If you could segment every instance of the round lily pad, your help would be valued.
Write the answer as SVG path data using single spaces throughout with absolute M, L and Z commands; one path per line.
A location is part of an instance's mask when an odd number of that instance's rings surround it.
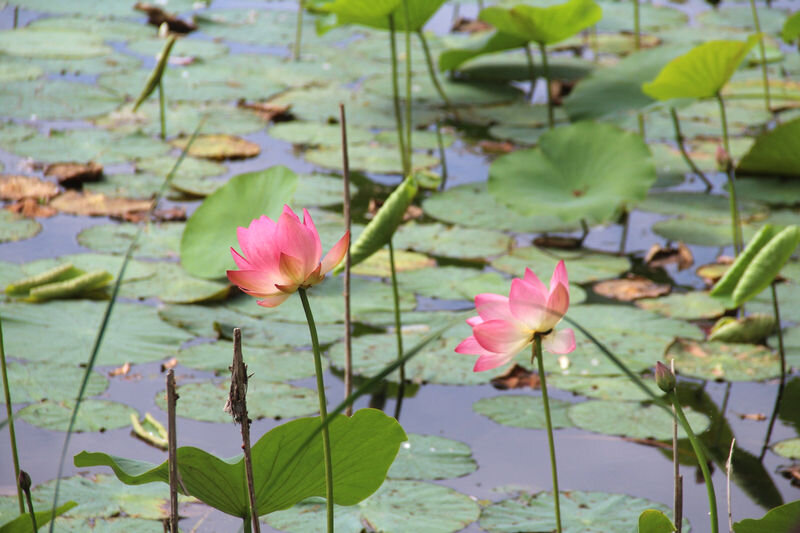
M 221 43 L 213 41 L 190 38 L 183 38 L 176 40 L 170 54 L 170 58 L 179 57 L 185 57 L 197 59 L 204 61 L 227 55 L 228 53 L 228 47 Z M 134 53 L 149 57 L 157 57 L 161 52 L 164 47 L 165 39 L 155 38 L 148 39 L 139 39 L 130 43 L 127 48 Z
M 75 253 L 53 258 L 36 260 L 22 265 L 23 270 L 27 276 L 36 275 L 66 263 L 70 263 L 77 268 L 85 271 L 104 270 L 116 276 L 122 264 L 123 257 L 111 255 L 91 253 Z M 154 275 L 156 264 L 131 259 L 127 264 L 123 281 L 132 281 L 146 278 Z
M 123 197 L 133 199 L 151 199 L 157 194 L 164 182 L 164 177 L 141 173 L 132 174 L 118 174 L 104 175 L 101 181 L 83 184 L 83 190 L 104 195 L 108 197 Z M 167 199 L 180 199 L 185 197 L 182 193 L 174 189 L 170 189 L 166 193 Z
M 107 73 L 120 72 L 137 69 L 141 66 L 142 60 L 120 52 L 115 51 L 108 55 L 78 59 L 65 60 L 49 58 L 37 58 L 26 60 L 31 66 L 35 66 L 50 74 L 62 76 L 68 74 L 83 76 L 96 76 Z
M 83 33 L 105 41 L 124 41 L 144 39 L 154 36 L 155 28 L 140 23 L 122 20 L 104 19 L 92 17 L 67 17 L 48 17 L 38 18 L 30 23 L 27 27 L 39 31 L 71 31 Z
M 669 241 L 679 241 L 689 244 L 704 246 L 722 247 L 733 244 L 731 220 L 724 221 L 719 219 L 706 219 L 690 217 L 663 220 L 653 224 L 652 231 L 658 235 Z M 757 230 L 751 224 L 742 224 L 742 230 L 745 242 L 749 241 Z
M 783 457 L 793 460 L 800 460 L 800 438 L 793 438 L 778 442 L 772 446 L 772 450 L 777 454 Z
M 4 261 L 0 261 L 0 287 L 4 287 L 11 283 L 28 276 L 26 274 L 18 264 Z
M 284 9 L 249 9 L 217 9 L 203 13 L 197 17 L 197 23 L 200 31 L 216 39 L 266 46 L 283 46 L 294 41 L 295 24 L 296 14 L 292 11 Z M 305 28 L 311 31 L 303 35 L 313 35 L 313 28 Z
M 94 161 L 104 164 L 129 163 L 140 159 L 156 157 L 165 154 L 170 150 L 169 145 L 140 133 L 135 133 L 125 136 L 118 136 L 104 130 L 92 129 L 80 129 L 65 131 L 52 131 L 46 136 L 35 136 L 10 145 L 10 151 L 43 162 L 77 161 L 81 162 Z
M 496 273 L 483 273 L 478 269 L 452 266 L 437 266 L 435 267 L 397 273 L 398 281 L 401 292 L 413 292 L 427 297 L 452 300 L 471 299 L 479 292 L 493 292 L 500 293 L 507 292 L 510 286 L 508 280 Z M 461 286 L 469 280 L 473 280 L 480 276 L 492 276 L 488 278 L 482 278 L 483 284 L 489 290 L 479 290 L 475 294 L 471 294 L 476 284 L 472 285 L 469 290 Z
M 42 229 L 41 224 L 37 221 L 25 218 L 5 210 L 0 210 L 0 243 L 17 241 L 31 238 L 38 234 Z
M 0 81 L 7 83 L 17 81 L 27 81 L 36 79 L 44 74 L 44 69 L 37 65 L 29 63 L 27 60 L 15 61 L 5 60 L 0 66 Z
M 295 121 L 276 124 L 268 130 L 270 136 L 296 145 L 315 146 L 326 146 L 337 147 L 341 152 L 341 126 L 332 124 L 322 124 L 310 122 L 299 122 Z M 348 146 L 367 143 L 373 140 L 375 136 L 368 130 L 355 127 L 348 127 L 347 134 Z
M 185 157 L 176 171 L 172 182 L 172 186 L 181 190 L 182 184 L 187 183 L 192 184 L 203 178 L 219 176 L 227 171 L 225 166 L 215 162 L 202 160 L 190 157 Z M 141 171 L 151 173 L 159 176 L 166 177 L 173 168 L 176 162 L 177 158 L 170 156 L 166 156 L 149 159 L 145 159 L 137 162 L 137 169 Z
M 88 360 L 107 302 L 79 301 L 57 301 L 40 304 L 11 303 L 0 306 L 0 315 L 14 318 L 3 323 L 5 347 L 7 355 L 33 361 L 56 360 L 64 364 L 81 364 Z M 161 359 L 190 338 L 186 333 L 160 320 L 154 308 L 135 304 L 117 303 L 113 310 L 97 360 L 97 365 L 119 365 L 126 362 L 139 363 Z
M 312 205 L 320 207 L 334 206 L 343 204 L 343 200 L 344 188 L 342 179 L 336 177 L 314 174 L 310 175 L 302 175 L 298 176 L 297 188 L 294 195 L 295 202 L 299 205 Z M 350 188 L 351 197 L 358 193 L 357 187 L 351 183 Z
M 125 517 L 107 518 L 109 519 L 93 518 L 86 519 L 64 518 L 58 518 L 55 523 L 57 531 L 69 533 L 149 533 L 157 531 L 158 527 L 163 527 L 162 521 Z M 154 488 L 159 486 L 154 484 Z
M 319 408 L 316 390 L 280 383 L 254 382 L 249 384 L 247 392 L 248 408 L 248 416 L 254 420 L 264 418 L 288 418 L 311 415 L 317 412 Z M 178 416 L 201 421 L 223 423 L 232 422 L 231 415 L 223 411 L 229 392 L 230 384 L 226 381 L 225 383 L 215 384 L 209 382 L 188 384 L 178 387 L 177 391 L 181 399 L 177 412 Z M 165 394 L 161 391 L 155 398 L 156 405 L 166 411 Z
M 134 257 L 157 258 L 175 258 L 179 257 L 180 240 L 185 224 L 181 223 L 164 223 L 162 224 L 151 224 L 143 230 L 134 250 Z M 95 251 L 114 254 L 124 254 L 140 228 L 135 224 L 129 223 L 112 223 L 89 227 L 78 234 L 78 242 L 82 245 Z
M 511 247 L 511 239 L 505 234 L 487 229 L 471 228 L 448 227 L 442 224 L 423 224 L 409 223 L 400 227 L 393 237 L 394 248 L 403 248 L 434 255 L 466 259 L 475 259 L 484 260 L 489 256 L 494 256 L 505 252 Z
M 627 258 L 584 250 L 571 251 L 540 248 L 535 246 L 514 249 L 511 253 L 492 261 L 491 265 L 499 270 L 521 277 L 527 267 L 544 279 L 553 271 L 559 260 L 564 260 L 567 266 L 570 281 L 574 283 L 582 283 L 617 277 L 629 269 L 630 264 Z
M 626 376 L 616 376 L 610 377 L 598 376 L 590 377 L 553 374 L 548 380 L 548 385 L 592 398 L 604 400 L 633 400 L 644 401 L 652 398 L 647 394 Z M 650 378 L 641 378 L 648 389 L 658 397 L 664 394 L 657 386 L 654 380 Z
M 666 353 L 667 361 L 674 358 L 676 372 L 703 379 L 731 381 L 758 381 L 768 379 L 779 375 L 780 371 L 779 357 L 766 347 L 748 344 L 729 344 L 718 342 L 701 342 L 684 339 L 677 339 L 669 348 Z
M 121 428 L 130 425 L 130 414 L 137 414 L 136 410 L 124 404 L 105 400 L 84 399 L 81 403 L 74 429 L 78 432 L 102 432 L 109 430 Z M 70 401 L 57 402 L 46 400 L 45 401 L 27 406 L 18 412 L 17 417 L 32 425 L 45 429 L 63 431 L 67 431 L 74 404 Z
M 367 145 L 356 145 L 350 147 L 348 152 L 350 169 L 369 173 L 382 174 L 402 174 L 402 167 L 398 148 L 379 145 L 375 146 Z M 340 148 L 323 147 L 309 150 L 305 154 L 305 158 L 310 162 L 320 167 L 338 170 L 342 169 L 342 154 Z M 438 158 L 424 153 L 414 152 L 412 156 L 412 169 L 422 169 L 436 166 L 439 162 Z
M 499 203 L 494 197 L 488 194 L 486 182 L 459 186 L 433 194 L 423 201 L 422 206 L 425 214 L 442 221 L 462 225 L 468 227 L 484 228 L 491 227 L 499 230 L 526 233 L 558 231 L 570 231 L 579 227 L 578 223 L 567 223 L 554 215 L 542 215 L 524 216 Z
M 408 441 L 401 444 L 398 454 L 387 475 L 390 479 L 405 479 L 424 480 L 447 479 L 465 476 L 477 470 L 477 465 L 472 456 L 472 451 L 467 444 L 455 440 L 433 435 L 408 434 Z
M 589 431 L 611 435 L 616 435 L 634 438 L 664 440 L 671 439 L 673 432 L 673 419 L 669 413 L 656 405 L 649 405 L 636 402 L 628 402 L 597 400 L 590 400 L 585 402 L 573 405 L 568 412 L 569 418 L 577 427 Z M 700 413 L 695 412 L 688 408 L 684 408 L 685 414 L 695 434 L 699 434 L 706 430 L 710 423 L 709 418 Z M 683 428 L 679 425 L 678 430 L 679 438 L 687 438 Z
M 195 157 L 219 161 L 231 159 L 245 159 L 255 157 L 260 153 L 260 145 L 235 136 L 224 134 L 204 134 L 196 136 L 191 146 L 189 147 L 188 154 Z M 177 148 L 183 150 L 188 143 L 188 138 L 177 138 L 170 143 Z
M 442 88 L 450 101 L 455 105 L 487 105 L 512 102 L 522 100 L 523 92 L 516 88 L 509 85 L 487 82 L 480 82 L 472 81 L 468 82 L 440 77 L 439 80 Z M 416 75 L 412 81 L 412 99 L 416 102 L 438 103 L 442 100 L 428 75 Z M 392 94 L 392 84 L 390 76 L 381 74 L 364 83 L 364 90 L 389 98 Z M 405 87 L 405 77 L 402 72 L 397 76 L 401 87 Z
M 345 507 L 335 506 L 335 529 L 342 533 L 360 533 L 363 529 L 363 523 L 368 523 L 378 531 L 424 531 L 428 533 L 453 533 L 460 530 L 478 518 L 480 511 L 478 504 L 470 498 L 447 487 L 419 481 L 388 480 L 373 495 L 355 506 Z M 324 500 L 316 498 L 304 501 L 287 510 L 272 513 L 265 519 L 271 526 L 284 531 L 297 533 L 324 530 L 326 508 Z
M 96 36 L 82 32 L 64 30 L 56 32 L 48 31 L 41 31 L 34 28 L 19 28 L 12 31 L 6 31 L 0 32 L 0 53 L 12 56 L 18 56 L 30 58 L 37 57 L 65 59 L 78 59 L 90 57 L 103 56 L 112 52 L 111 48 L 103 44 L 102 40 Z
M 701 193 L 677 192 L 669 191 L 650 194 L 644 201 L 637 206 L 638 210 L 653 212 L 668 215 L 686 215 L 696 219 L 706 219 L 730 221 L 730 206 L 728 198 L 720 196 Z M 767 210 L 762 204 L 751 202 L 745 202 L 739 201 L 739 207 L 740 213 L 743 218 L 766 214 Z
M 706 291 L 694 291 L 686 293 L 673 293 L 663 297 L 640 299 L 635 304 L 644 309 L 669 317 L 680 319 L 707 319 L 721 316 L 725 310 L 724 306 L 716 299 L 711 297 Z
M 78 366 L 71 366 L 50 362 L 26 363 L 10 362 L 7 367 L 13 403 L 28 403 L 48 400 L 52 402 L 71 401 L 77 396 L 78 386 L 86 371 Z M 84 397 L 95 396 L 105 391 L 108 386 L 108 379 L 98 372 L 92 372 L 88 382 Z M 0 398 L 0 403 L 5 403 L 4 396 Z
M 21 81 L 6 84 L 0 96 L 0 107 L 8 117 L 29 120 L 33 118 L 46 120 L 55 119 L 67 119 L 74 120 L 102 115 L 107 113 L 119 106 L 122 102 L 121 98 L 101 88 L 81 83 L 46 79 L 48 80 Z
M 736 182 L 736 193 L 738 198 L 765 203 L 769 205 L 786 206 L 793 206 L 800 203 L 800 180 L 766 177 L 746 179 L 738 179 Z
M 352 273 L 359 275 L 368 276 L 383 277 L 387 278 L 391 276 L 391 270 L 388 249 L 384 248 L 379 250 L 368 258 L 352 268 Z M 435 261 L 431 258 L 423 254 L 401 250 L 394 250 L 395 267 L 397 272 L 410 271 L 430 267 L 435 265 Z
M 648 509 L 655 509 L 670 512 L 668 506 L 649 500 L 626 495 L 600 492 L 570 491 L 560 493 L 560 503 L 563 531 L 573 533 L 599 533 L 633 531 L 637 530 L 639 514 Z M 481 513 L 480 526 L 490 533 L 513 533 L 521 531 L 553 531 L 556 527 L 554 517 L 554 502 L 552 493 L 542 492 L 535 494 L 521 494 L 516 497 L 491 504 Z
M 748 30 L 749 31 L 755 31 L 752 11 L 749 6 L 724 6 L 720 8 L 708 10 L 696 16 L 702 24 L 709 26 L 716 26 L 729 27 Z M 758 10 L 758 15 L 761 31 L 770 34 L 777 34 L 781 31 L 785 18 L 785 13 L 780 10 L 775 9 L 771 9 L 761 6 Z
M 243 352 L 244 360 L 247 365 L 249 378 L 253 384 L 264 382 L 279 382 L 307 378 L 315 375 L 313 356 L 308 350 L 286 350 L 243 346 Z M 178 352 L 177 357 L 180 364 L 191 368 L 212 371 L 219 375 L 225 375 L 229 373 L 229 368 L 232 359 L 233 347 L 232 343 L 227 341 L 196 344 Z M 327 368 L 327 360 L 323 360 L 323 369 Z
M 530 429 L 542 429 L 546 428 L 544 405 L 541 396 L 515 395 L 502 395 L 493 397 L 480 399 L 473 404 L 473 410 L 477 413 L 488 417 L 498 423 L 506 426 Z M 569 427 L 573 425 L 567 416 L 567 411 L 572 403 L 552 398 L 549 399 L 552 424 L 555 429 Z
M 640 27 L 642 31 L 649 32 L 667 27 L 682 26 L 688 22 L 688 16 L 680 10 L 667 6 L 647 4 L 639 5 Z M 630 6 L 613 2 L 600 2 L 603 12 L 603 17 L 597 25 L 598 31 L 607 32 L 633 31 L 633 21 Z
M 197 278 L 187 273 L 179 264 L 162 262 L 153 265 L 154 274 L 146 278 L 130 282 L 123 285 L 120 290 L 120 296 L 135 299 L 157 298 L 166 303 L 192 303 L 223 299 L 227 296 L 230 290 L 230 283 Z

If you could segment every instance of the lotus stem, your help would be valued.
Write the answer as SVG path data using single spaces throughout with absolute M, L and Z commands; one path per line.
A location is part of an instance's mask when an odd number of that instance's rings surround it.
M 410 175 L 410 165 L 408 161 L 405 145 L 404 128 L 401 107 L 399 97 L 398 68 L 395 23 L 393 14 L 389 14 L 388 18 L 390 41 L 392 77 L 393 100 L 398 138 L 398 145 L 400 152 L 404 177 Z
M 758 42 L 760 55 L 762 76 L 764 89 L 764 101 L 767 112 L 771 112 L 770 93 L 769 81 L 768 76 L 766 60 L 766 54 L 764 41 L 757 10 L 754 0 L 750 0 L 750 3 L 755 30 L 759 37 Z
M 434 65 L 427 40 L 422 30 L 420 29 L 416 32 L 422 44 L 427 66 L 431 80 L 437 92 L 443 101 L 446 107 L 451 113 L 456 114 L 456 112 L 451 102 L 444 91 L 438 78 Z
M 580 222 L 581 228 L 582 230 L 582 234 L 579 239 L 581 244 L 582 244 L 588 235 L 590 230 L 588 224 L 585 219 L 581 219 Z
M 712 185 L 710 181 L 694 162 L 689 155 L 684 146 L 684 138 L 681 132 L 679 120 L 676 109 L 674 107 L 670 107 L 670 111 L 674 128 L 676 143 L 686 163 L 697 176 L 703 181 L 706 186 L 706 192 L 710 192 L 712 188 Z
M 18 25 L 19 7 L 18 5 L 14 7 L 13 16 L 13 24 L 12 28 L 17 30 Z
M 158 85 L 159 103 L 160 127 L 160 136 L 162 140 L 166 140 L 166 131 L 165 100 L 165 95 L 163 87 L 163 79 L 159 81 Z
M 348 250 L 345 257 L 344 284 L 343 294 L 345 310 L 344 324 L 345 330 L 345 363 L 344 378 L 345 398 L 349 397 L 352 391 L 352 349 L 350 293 L 351 285 L 351 267 L 350 246 L 348 242 Z M 345 220 L 346 230 L 349 234 L 351 228 L 351 205 L 348 146 L 345 108 L 344 103 L 339 103 L 343 162 L 343 216 Z M 352 405 L 348 405 L 345 412 L 346 416 L 352 416 Z
M 316 379 L 318 394 L 321 423 L 325 425 L 322 430 L 322 434 L 326 488 L 327 532 L 334 533 L 334 510 L 332 468 L 329 431 L 327 423 L 327 405 L 324 386 L 320 350 L 316 327 L 305 289 L 301 287 L 298 289 L 308 324 L 311 338 L 314 357 Z
M 597 26 L 596 24 L 591 27 L 590 32 L 590 44 L 592 51 L 592 55 L 593 55 L 592 59 L 594 63 L 599 63 L 599 48 L 597 36 Z
M 731 488 L 732 466 L 732 462 L 736 439 L 732 437 L 729 454 L 726 464 L 726 494 L 728 517 L 729 532 L 732 533 L 733 531 L 732 509 Z
M 723 98 L 719 92 L 715 95 L 719 103 L 724 149 L 727 155 L 726 160 L 726 174 L 728 179 L 729 189 L 729 196 L 732 226 L 734 249 L 736 256 L 740 253 L 743 247 L 735 184 L 735 174 L 730 147 L 725 107 Z
M 561 533 L 562 529 L 560 511 L 560 501 L 555 450 L 552 425 L 546 381 L 541 342 L 541 336 L 535 333 L 532 349 L 532 358 L 537 359 L 539 377 L 541 386 L 542 398 L 544 406 L 547 433 L 551 468 L 553 485 L 554 503 L 556 526 L 557 533 Z
M 446 188 L 446 184 L 448 176 L 448 172 L 446 158 L 446 154 L 443 140 L 441 130 L 441 125 L 439 121 L 436 121 L 436 127 L 437 143 L 439 151 L 440 157 L 441 173 L 441 177 L 440 190 L 444 190 Z
M 402 325 L 400 312 L 399 293 L 397 280 L 393 244 L 391 238 L 388 243 L 389 251 L 389 257 L 393 295 L 395 328 L 398 358 L 402 360 L 403 354 Z M 399 373 L 399 382 L 394 417 L 399 420 L 403 401 L 405 385 L 405 365 L 401 364 L 398 369 Z
M 535 72 L 534 63 L 532 52 L 529 43 L 527 43 L 522 47 L 526 55 L 526 59 L 530 81 L 530 87 L 527 96 L 530 101 L 533 97 L 535 86 L 537 81 L 537 77 Z
M 19 479 L 20 473 L 19 457 L 17 447 L 10 389 L 7 371 L 7 365 L 5 356 L 2 329 L 2 321 L 0 318 L 0 371 L 2 371 L 3 386 L 4 396 L 6 407 L 10 441 L 15 475 L 15 479 Z M 25 507 L 22 488 L 17 482 L 17 487 L 18 501 L 20 514 L 25 513 Z
M 773 281 L 771 287 L 773 306 L 773 310 L 776 322 L 780 361 L 780 378 L 778 390 L 774 407 L 771 415 L 762 449 L 758 460 L 763 460 L 770 442 L 771 436 L 780 406 L 785 386 L 786 370 L 786 366 L 785 351 L 782 332 L 778 298 L 775 286 L 777 284 Z
M 484 5 L 483 0 L 477 0 L 477 2 L 479 10 L 480 10 L 484 9 Z
M 177 447 L 176 420 L 176 405 L 178 397 L 176 390 L 176 383 L 173 369 L 170 369 L 167 374 L 166 381 L 166 390 L 168 421 L 168 468 L 169 482 L 170 504 L 169 529 L 170 533 L 178 533 L 178 522 L 179 518 L 178 509 L 178 478 Z
M 629 225 L 629 221 L 630 213 L 626 211 L 622 215 L 622 220 L 621 224 L 622 226 L 622 232 L 620 242 L 620 248 L 618 254 L 621 256 L 625 254 L 627 238 L 628 238 Z
M 408 167 L 404 177 L 409 175 L 412 170 L 412 124 L 411 101 L 412 75 L 411 58 L 410 21 L 410 17 L 408 4 L 408 0 L 403 0 L 405 27 L 405 104 L 406 148 Z
M 715 492 L 708 466 L 707 460 L 701 444 L 694 433 L 688 421 L 678 400 L 675 389 L 668 394 L 672 402 L 677 417 L 689 439 L 703 476 L 706 486 L 709 503 L 709 511 L 711 527 L 711 533 L 719 533 L 716 498 Z
M 678 458 L 678 421 L 676 416 L 674 407 L 672 407 L 673 419 L 672 423 L 673 429 L 673 440 L 672 444 L 674 488 L 673 497 L 673 515 L 675 528 L 677 533 L 681 533 L 682 527 L 683 495 L 683 479 L 680 473 L 680 464 Z M 673 367 L 672 371 L 674 375 L 674 358 L 671 363 Z
M 635 50 L 641 50 L 641 38 L 640 15 L 640 11 L 639 0 L 633 0 L 634 12 L 634 38 Z
M 302 34 L 302 29 L 304 6 L 304 0 L 298 0 L 298 9 L 296 21 L 296 26 L 295 39 L 293 47 L 292 56 L 292 60 L 296 62 L 300 60 L 300 53 Z
M 640 112 L 638 113 L 637 114 L 637 122 L 640 136 L 641 136 L 643 140 L 646 140 L 646 134 L 644 114 Z
M 551 91 L 550 88 L 550 75 L 546 50 L 545 43 L 539 43 L 539 47 L 542 58 L 542 66 L 546 84 L 546 91 L 548 110 L 548 124 L 550 129 L 554 128 L 554 111 Z
M 24 471 L 21 471 L 17 479 L 17 483 L 18 487 L 21 487 L 24 492 L 27 503 L 28 512 L 31 520 L 32 530 L 34 533 L 38 531 L 37 521 L 31 496 L 31 479 L 28 473 Z

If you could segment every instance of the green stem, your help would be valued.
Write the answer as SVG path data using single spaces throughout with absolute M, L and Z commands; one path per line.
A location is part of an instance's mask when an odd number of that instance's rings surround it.
M 35 513 L 30 491 L 28 488 L 25 493 L 28 509 L 32 524 L 32 529 L 34 532 L 38 532 L 38 527 Z
M 427 40 L 422 30 L 421 29 L 416 32 L 420 39 L 423 49 L 429 74 L 432 82 L 437 92 L 443 101 L 447 109 L 451 112 L 455 114 L 456 112 L 452 104 L 443 89 L 437 75 L 432 58 Z
M 705 482 L 709 501 L 709 511 L 711 526 L 711 533 L 719 533 L 715 491 L 708 467 L 708 462 L 702 448 L 687 419 L 677 398 L 674 390 L 669 394 L 678 419 L 687 435 L 689 439 L 698 462 Z
M 160 123 L 160 136 L 162 140 L 166 140 L 166 127 L 165 104 L 165 95 L 163 87 L 163 81 L 159 81 L 158 85 L 159 101 Z
M 771 112 L 770 95 L 770 91 L 769 84 L 766 61 L 766 54 L 763 34 L 761 34 L 761 28 L 756 6 L 755 4 L 755 0 L 750 0 L 750 4 L 756 33 L 759 34 L 759 42 L 758 40 L 760 55 L 762 76 L 764 88 L 764 95 L 765 105 L 767 112 Z
M 550 460 L 553 484 L 554 504 L 557 533 L 562 533 L 560 510 L 560 502 L 556 460 L 551 417 L 549 403 L 543 359 L 541 343 L 541 335 L 535 334 L 533 342 L 532 355 L 537 361 L 546 423 Z
M 393 244 L 391 238 L 388 243 L 389 253 L 389 257 L 393 295 L 395 329 L 396 333 L 397 353 L 398 359 L 402 359 L 403 354 L 402 326 L 400 313 L 399 292 L 396 273 Z M 394 417 L 399 420 L 403 400 L 405 384 L 405 364 L 399 365 L 399 382 Z
M 300 53 L 302 34 L 302 29 L 304 6 L 304 0 L 298 0 L 298 9 L 296 21 L 296 32 L 292 55 L 292 60 L 296 62 L 300 60 Z
M 773 308 L 778 334 L 778 342 L 780 361 L 780 380 L 775 404 L 770 419 L 759 459 L 762 460 L 765 455 L 768 448 L 774 426 L 780 406 L 785 386 L 786 368 L 785 351 L 782 332 L 778 299 L 775 287 L 775 281 L 771 285 Z
M 670 107 L 670 110 L 675 133 L 675 139 L 679 149 L 686 163 L 691 169 L 706 185 L 706 192 L 711 191 L 712 185 L 709 179 L 705 175 L 697 166 L 686 151 L 684 144 L 684 138 L 681 132 L 680 125 L 677 113 L 675 107 Z
M 323 380 L 323 372 L 318 338 L 314 320 L 305 289 L 299 287 L 299 292 L 309 327 L 313 351 L 321 421 L 324 425 L 327 418 L 327 405 Z M 326 483 L 327 533 L 332 533 L 334 529 L 334 512 L 332 466 L 328 426 L 326 424 L 322 431 L 325 479 Z
M 389 14 L 388 19 L 390 40 L 392 79 L 393 100 L 398 138 L 398 145 L 400 152 L 404 176 L 410 175 L 410 167 L 405 146 L 403 121 L 399 97 L 398 68 L 395 32 L 395 24 L 393 14 Z
M 735 255 L 740 253 L 743 247 L 736 194 L 734 170 L 730 148 L 726 114 L 724 100 L 718 91 L 716 97 L 719 103 L 724 149 L 727 155 L 726 172 L 729 188 L 729 197 L 733 237 Z
M 637 114 L 637 121 L 638 125 L 639 133 L 642 138 L 642 139 L 646 141 L 646 134 L 644 114 L 640 112 L 638 113 Z
M 2 373 L 4 396 L 6 407 L 10 439 L 15 476 L 15 479 L 19 479 L 20 472 L 19 459 L 16 440 L 10 388 L 7 372 L 7 366 L 4 349 L 2 330 L 2 322 L 0 319 L 0 370 Z M 17 481 L 17 489 L 20 514 L 25 512 L 24 500 L 22 490 Z
M 405 27 L 405 102 L 406 150 L 408 167 L 405 176 L 409 175 L 412 169 L 412 127 L 411 104 L 412 73 L 411 60 L 410 19 L 408 4 L 408 0 L 403 0 Z
M 532 99 L 534 92 L 537 79 L 534 66 L 534 62 L 532 52 L 529 43 L 526 43 L 523 48 L 525 52 L 529 78 L 530 78 L 530 87 L 528 93 L 528 100 Z
M 550 89 L 550 76 L 548 63 L 545 44 L 543 43 L 539 43 L 539 47 L 542 58 L 542 66 L 546 84 L 546 91 L 548 110 L 548 123 L 550 129 L 554 128 L 554 112 L 551 92 Z
M 243 517 L 243 533 L 251 533 L 252 529 L 251 522 L 251 518 L 248 514 L 248 516 Z
M 448 172 L 446 158 L 446 154 L 443 140 L 441 132 L 441 125 L 439 121 L 436 121 L 436 127 L 437 143 L 439 151 L 440 157 L 441 173 L 441 177 L 440 190 L 445 190 L 446 184 L 448 177 Z
M 641 49 L 641 40 L 640 17 L 640 11 L 639 0 L 633 0 L 634 8 L 634 27 L 635 47 L 636 51 Z
M 622 224 L 622 233 L 620 243 L 620 248 L 618 254 L 621 256 L 625 255 L 626 245 L 629 229 L 629 221 L 630 213 L 626 211 L 622 216 L 623 217 Z

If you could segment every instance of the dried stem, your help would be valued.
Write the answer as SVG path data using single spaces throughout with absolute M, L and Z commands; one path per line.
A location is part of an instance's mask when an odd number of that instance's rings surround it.
M 169 477 L 170 499 L 170 508 L 169 527 L 170 533 L 178 533 L 178 476 L 177 449 L 176 418 L 176 404 L 179 397 L 176 391 L 176 384 L 173 368 L 167 372 L 166 383 L 167 406 L 168 418 L 168 455 Z
M 344 325 L 345 329 L 345 352 L 344 391 L 345 398 L 349 397 L 352 392 L 352 354 L 350 294 L 351 282 L 351 265 L 350 246 L 348 243 L 348 250 L 345 258 L 344 281 L 344 288 L 343 293 L 345 309 Z M 346 230 L 349 234 L 351 227 L 351 205 L 349 173 L 349 160 L 345 108 L 344 103 L 339 103 L 340 115 L 343 165 L 343 184 L 344 188 L 343 197 L 343 214 L 346 226 Z M 347 416 L 352 416 L 352 405 L 348 405 L 345 412 Z
M 235 423 L 241 425 L 242 445 L 250 508 L 249 513 L 249 518 L 252 522 L 254 533 L 260 533 L 259 512 L 258 514 L 255 492 L 250 443 L 250 425 L 251 421 L 248 417 L 246 399 L 248 379 L 247 368 L 243 361 L 241 332 L 241 328 L 233 328 L 233 356 L 232 365 L 228 368 L 231 372 L 231 382 L 229 396 L 224 410 L 232 416 Z
M 736 440 L 734 437 L 731 442 L 729 455 L 726 464 L 726 493 L 728 516 L 729 533 L 733 533 L 733 528 L 731 498 L 731 487 L 732 465 L 732 459 Z

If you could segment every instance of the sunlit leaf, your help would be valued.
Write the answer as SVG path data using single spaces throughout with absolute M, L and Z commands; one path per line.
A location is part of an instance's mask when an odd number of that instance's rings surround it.
M 800 176 L 800 118 L 792 120 L 778 125 L 774 128 L 756 137 L 756 141 L 750 149 L 742 158 L 737 167 L 737 172 L 746 175 L 766 175 L 796 177 Z
M 491 24 L 501 32 L 520 38 L 527 42 L 531 41 L 543 44 L 553 44 L 563 40 L 594 24 L 602 18 L 602 9 L 592 0 L 570 0 L 562 4 L 546 7 L 536 7 L 520 4 L 508 9 L 497 7 L 484 8 L 479 15 L 480 19 Z
M 771 533 L 793 533 L 800 522 L 800 500 L 785 504 L 770 510 L 760 519 L 745 519 L 738 522 L 734 523 L 733 528 L 734 533 L 761 533 L 768 531 Z

